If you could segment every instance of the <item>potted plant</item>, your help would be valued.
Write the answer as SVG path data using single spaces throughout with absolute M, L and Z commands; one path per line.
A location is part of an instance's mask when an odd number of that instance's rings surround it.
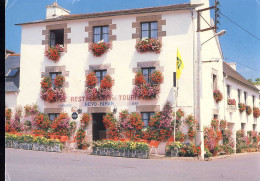
M 260 115 L 260 109 L 257 107 L 253 107 L 253 114 L 254 118 L 258 118 Z
M 82 148 L 83 150 L 87 150 L 90 145 L 86 140 L 83 140 L 82 144 Z
M 108 51 L 111 47 L 111 43 L 107 43 L 102 40 L 97 43 L 91 43 L 89 47 L 89 51 L 91 51 L 91 52 L 94 56 L 99 57 Z
M 213 153 L 212 151 L 213 156 L 217 156 L 219 151 L 220 151 L 220 146 L 218 145 L 217 144 L 213 150 Z
M 223 99 L 223 96 L 221 92 L 219 91 L 221 90 L 216 90 L 213 92 L 213 96 L 217 104 L 218 103 Z
M 140 40 L 139 40 L 135 47 L 138 53 L 142 53 L 151 52 L 157 53 L 156 54 L 161 52 L 161 50 L 162 44 L 160 40 L 153 38 L 147 39 L 149 38 L 144 38 Z
M 238 106 L 240 113 L 244 112 L 246 109 L 246 107 L 244 103 L 239 103 Z
M 63 45 L 61 45 L 57 44 L 57 45 L 49 47 L 48 46 L 48 50 L 45 51 L 45 55 L 48 59 L 52 60 L 56 63 L 60 58 L 62 52 L 64 52 L 64 48 Z
M 249 115 L 252 113 L 252 109 L 250 105 L 249 107 L 247 104 L 246 109 L 246 114 Z
M 228 105 L 236 105 L 236 100 L 234 99 L 228 99 L 227 102 Z

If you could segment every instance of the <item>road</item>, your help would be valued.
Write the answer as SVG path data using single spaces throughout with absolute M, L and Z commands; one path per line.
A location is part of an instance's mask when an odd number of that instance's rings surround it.
M 6 160 L 5 162 L 7 171 L 11 181 L 108 181 L 132 181 L 136 180 L 141 181 L 145 180 L 154 181 L 173 181 L 185 181 L 189 180 L 196 181 L 217 181 L 221 180 L 248 181 L 260 181 L 260 152 L 233 156 L 223 159 L 219 159 L 211 161 L 171 160 L 173 159 L 145 159 L 125 158 L 113 157 L 95 156 L 79 153 L 59 153 L 35 151 L 23 150 L 18 150 L 10 148 L 6 148 Z

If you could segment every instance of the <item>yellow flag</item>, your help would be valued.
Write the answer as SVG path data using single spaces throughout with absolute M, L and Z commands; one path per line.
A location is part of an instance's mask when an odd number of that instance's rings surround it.
M 176 69 L 176 78 L 179 79 L 182 72 L 183 67 L 184 69 L 184 64 L 181 57 L 179 50 L 177 48 L 177 54 Z

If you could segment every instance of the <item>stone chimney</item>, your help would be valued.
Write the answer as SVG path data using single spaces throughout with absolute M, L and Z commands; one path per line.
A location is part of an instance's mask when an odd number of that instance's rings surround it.
M 52 5 L 48 5 L 46 8 L 46 19 L 56 18 L 63 15 L 69 15 L 70 13 L 71 12 L 59 6 L 58 5 L 55 1 Z
M 235 62 L 232 62 L 228 63 L 236 72 L 236 63 Z

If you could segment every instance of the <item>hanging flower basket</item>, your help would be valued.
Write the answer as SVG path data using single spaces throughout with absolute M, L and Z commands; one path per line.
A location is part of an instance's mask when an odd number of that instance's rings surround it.
M 213 96 L 216 102 L 217 103 L 218 103 L 223 99 L 223 95 L 222 94 L 219 90 L 216 90 L 213 92 Z
M 55 61 L 53 62 L 57 62 L 60 58 L 62 52 L 64 52 L 64 49 L 62 45 L 57 44 L 57 45 L 49 47 L 48 50 L 45 51 L 45 56 L 49 59 Z
M 102 41 L 97 42 L 99 43 L 91 43 L 89 47 L 89 51 L 91 51 L 94 56 L 99 57 L 105 53 L 110 49 L 111 45 L 111 43 L 106 43 L 102 40 Z
M 161 51 L 162 44 L 160 40 L 152 38 L 150 39 L 144 38 L 138 42 L 135 47 L 138 52 L 141 53 L 151 52 L 160 53 Z
M 236 100 L 234 99 L 228 99 L 227 104 L 230 105 L 236 105 Z
M 239 103 L 238 106 L 240 113 L 244 112 L 246 109 L 246 107 L 244 103 Z
M 251 106 L 246 106 L 246 113 L 247 115 L 251 115 L 252 111 L 252 110 Z
M 84 113 L 80 120 L 80 122 L 83 130 L 84 129 L 85 130 L 89 124 L 91 119 L 91 118 L 90 114 L 86 113 Z
M 258 118 L 260 115 L 260 109 L 258 107 L 254 107 L 253 110 L 253 114 L 254 118 Z

